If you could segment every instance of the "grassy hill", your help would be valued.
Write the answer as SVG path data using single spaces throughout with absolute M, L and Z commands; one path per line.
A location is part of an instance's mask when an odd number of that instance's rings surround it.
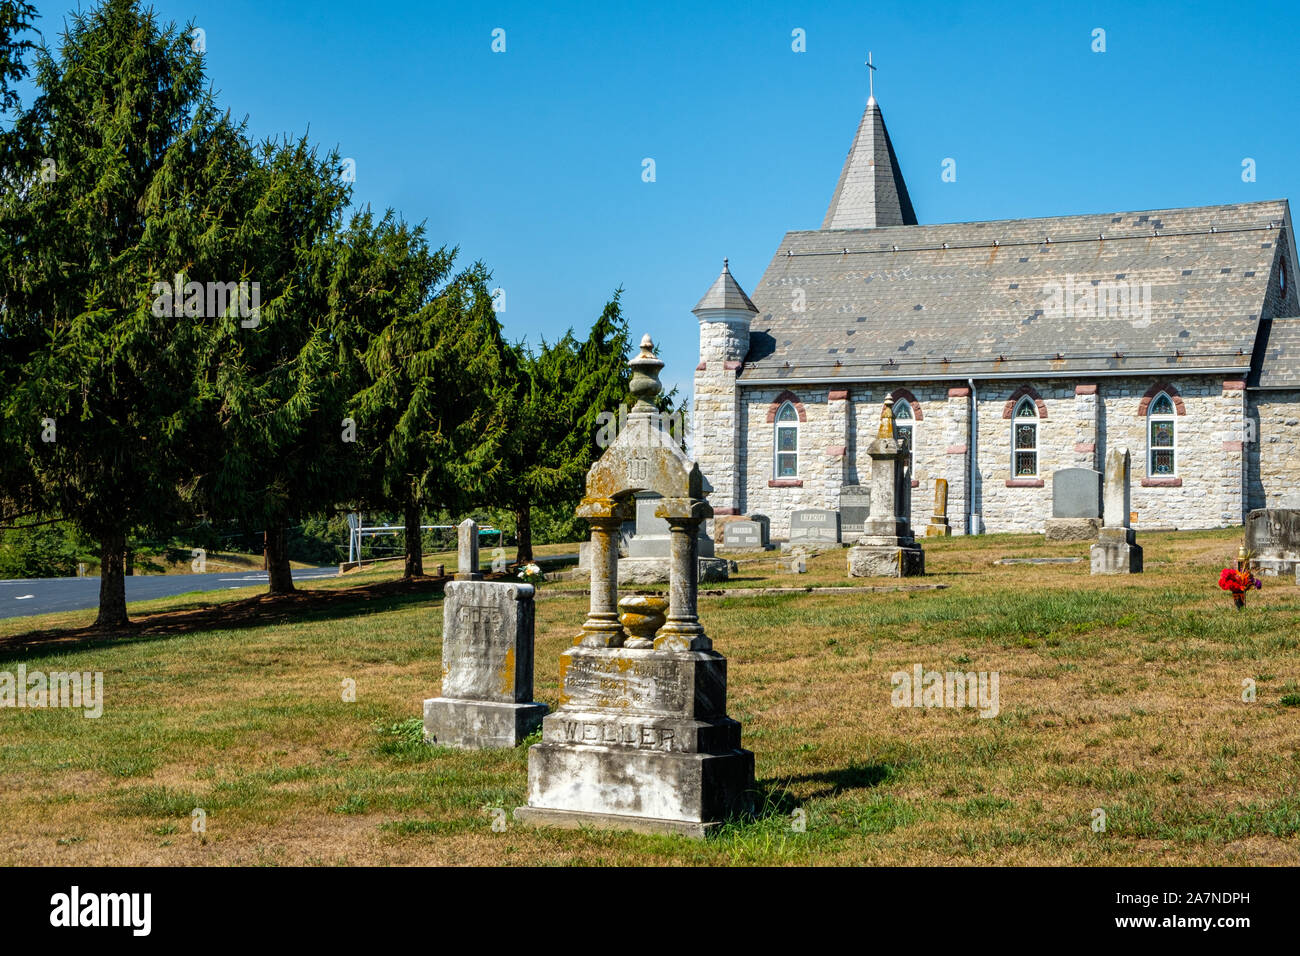
M 440 675 L 441 583 L 399 582 L 392 567 L 321 581 L 287 599 L 269 599 L 252 589 L 133 605 L 134 628 L 112 636 L 86 630 L 94 611 L 0 621 L 0 669 L 103 671 L 105 711 L 97 720 L 72 710 L 0 709 L 0 863 L 153 864 L 773 863 L 886 864 L 1300 864 L 1300 587 L 1272 577 L 1240 613 L 1216 586 L 1218 571 L 1235 556 L 1240 531 L 1144 535 L 1146 574 L 1120 578 L 1090 577 L 1084 545 L 1045 545 L 1040 537 L 1003 535 L 926 541 L 928 582 L 948 585 L 939 591 L 702 596 L 701 619 L 729 664 L 729 714 L 743 723 L 743 744 L 755 752 L 764 813 L 706 842 L 624 834 L 491 829 L 494 807 L 509 811 L 525 801 L 526 752 L 452 752 L 420 742 L 421 701 L 437 694 Z M 891 673 L 924 669 L 998 672 L 1000 712 L 987 720 L 971 709 L 893 707 Z M 582 624 L 587 599 L 567 582 L 543 585 L 537 605 L 536 699 L 557 703 L 558 657 Z M 747 556 L 730 588 L 888 583 L 847 579 L 843 550 L 815 555 L 805 576 L 778 574 L 775 555 Z M 1076 564 L 995 564 L 1001 558 L 1083 556 Z M 194 809 L 205 811 L 206 833 L 192 832 Z M 1257 700 L 1242 701 L 1243 681 L 1255 682 Z M 355 681 L 356 702 L 343 701 L 343 681 Z M 1105 832 L 1092 829 L 1097 809 L 1105 813 Z

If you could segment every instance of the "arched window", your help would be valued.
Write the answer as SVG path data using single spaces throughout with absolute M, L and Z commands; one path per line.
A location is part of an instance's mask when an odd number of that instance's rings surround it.
M 916 423 L 910 403 L 905 399 L 899 399 L 892 407 L 896 439 L 906 442 L 907 454 L 906 460 L 909 469 L 913 469 L 916 432 Z
M 779 409 L 775 418 L 775 477 L 780 478 L 793 478 L 798 476 L 799 418 L 797 411 L 791 402 L 786 401 Z
M 1014 477 L 1036 477 L 1038 473 L 1038 410 L 1035 401 L 1026 395 L 1016 405 L 1012 419 L 1012 444 L 1013 452 L 1012 471 Z
M 1177 475 L 1176 446 L 1176 421 L 1174 404 L 1166 393 L 1160 392 L 1150 403 L 1148 409 L 1148 459 L 1147 468 L 1149 476 L 1171 477 Z

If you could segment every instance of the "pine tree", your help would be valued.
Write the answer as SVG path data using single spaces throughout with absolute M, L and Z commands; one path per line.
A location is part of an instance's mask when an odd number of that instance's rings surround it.
M 89 13 L 73 14 L 58 51 L 39 50 L 34 70 L 39 97 L 19 114 L 5 158 L 0 275 L 4 345 L 3 417 L 31 478 L 20 505 L 39 506 L 66 517 L 99 544 L 102 559 L 98 625 L 126 624 L 123 559 L 127 535 L 135 529 L 162 528 L 185 512 L 179 491 L 188 473 L 192 420 L 199 406 L 195 372 L 204 337 L 203 320 L 156 304 L 155 283 L 179 273 L 220 276 L 221 251 L 232 227 L 230 198 L 240 187 L 247 156 L 242 131 L 216 110 L 206 85 L 202 57 L 174 24 L 165 27 L 131 0 L 109 0 Z
M 287 536 L 293 522 L 328 509 L 340 496 L 340 476 L 353 472 L 360 461 L 344 419 L 354 334 L 350 317 L 340 310 L 334 284 L 341 218 L 350 194 L 337 154 L 322 155 L 305 139 L 261 143 L 239 198 L 239 225 L 232 242 L 222 245 L 225 275 L 256 285 L 260 306 L 254 316 L 230 315 L 207 325 L 201 369 L 204 440 L 194 453 L 202 466 L 189 495 L 196 508 L 214 520 L 232 519 L 246 527 L 263 527 L 270 594 L 294 591 Z
M 519 344 L 511 348 L 509 360 L 503 367 L 504 386 L 498 391 L 498 402 L 511 424 L 502 442 L 502 470 L 494 485 L 494 500 L 514 511 L 518 544 L 516 561 L 532 561 L 531 508 L 572 502 L 575 506 L 581 495 L 586 472 L 600 452 L 597 442 L 602 413 L 614 412 L 628 397 L 630 343 L 627 325 L 621 314 L 621 289 L 616 291 L 584 341 L 578 341 L 571 330 L 552 345 L 542 341 L 535 353 Z
M 500 466 L 496 452 L 505 423 L 495 412 L 489 389 L 498 372 L 502 345 L 483 266 L 478 263 L 449 279 L 457 250 L 429 250 L 421 228 L 412 229 L 388 215 L 372 229 L 367 215 L 353 239 L 353 254 L 369 275 L 360 287 L 374 291 L 354 308 L 377 331 L 361 358 L 366 380 L 351 404 L 367 451 L 367 505 L 401 511 L 405 532 L 405 577 L 423 575 L 421 516 L 429 508 L 457 510 L 473 500 Z
M 28 74 L 24 59 L 26 53 L 35 48 L 33 41 L 23 35 L 33 30 L 37 12 L 32 5 L 21 0 L 0 0 L 0 113 L 7 113 L 17 105 L 18 99 L 14 86 Z

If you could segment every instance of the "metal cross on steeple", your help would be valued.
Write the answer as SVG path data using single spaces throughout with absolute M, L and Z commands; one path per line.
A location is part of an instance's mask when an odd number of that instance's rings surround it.
M 868 59 L 866 63 L 869 69 L 869 96 L 874 97 L 874 72 L 877 68 L 873 65 L 871 52 L 869 50 Z

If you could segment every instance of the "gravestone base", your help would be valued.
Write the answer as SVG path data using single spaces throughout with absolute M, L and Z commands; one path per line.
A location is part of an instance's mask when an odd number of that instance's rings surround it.
M 710 833 L 721 827 L 724 821 L 701 823 L 686 822 L 616 814 L 544 809 L 522 806 L 513 811 L 516 821 L 529 825 L 565 829 L 578 829 L 585 828 L 628 831 L 650 834 L 682 835 L 694 839 L 706 839 Z
M 1045 542 L 1071 542 L 1096 541 L 1103 521 L 1099 518 L 1054 518 L 1045 519 Z
M 623 558 L 618 561 L 618 582 L 620 586 L 660 583 L 667 583 L 670 577 L 671 559 L 667 557 L 647 557 L 643 558 Z M 712 557 L 700 557 L 698 561 L 698 581 L 702 583 L 727 580 L 733 567 L 731 562 L 725 559 Z
M 551 744 L 544 742 L 529 749 L 529 804 L 514 811 L 517 819 L 532 824 L 679 833 L 702 838 L 710 828 L 750 811 L 754 776 L 754 754 L 738 748 L 726 753 L 668 753 L 617 746 Z
M 836 540 L 826 539 L 817 539 L 802 538 L 779 542 L 779 550 L 784 551 L 789 551 L 797 549 L 812 550 L 827 550 L 840 549 L 847 546 L 847 544 Z
M 920 547 L 912 546 L 857 545 L 848 551 L 848 575 L 854 577 L 904 577 L 924 575 L 924 552 Z
M 946 516 L 933 515 L 925 530 L 925 536 L 929 537 L 946 536 L 951 536 L 952 531 L 949 520 Z
M 576 646 L 561 655 L 562 706 L 542 722 L 542 741 L 529 749 L 527 805 L 516 810 L 515 817 L 524 823 L 565 827 L 587 826 L 702 836 L 725 820 L 753 812 L 754 755 L 741 747 L 741 725 L 725 715 L 726 659 L 712 650 L 680 651 Z
M 445 698 L 440 697 L 424 700 L 424 731 L 426 740 L 431 744 L 459 749 L 492 749 L 513 748 L 535 731 L 541 724 L 548 710 L 544 703 L 513 703 Z
M 1252 567 L 1260 574 L 1264 576 L 1289 576 L 1295 574 L 1300 581 L 1300 559 L 1287 558 L 1252 558 L 1251 563 Z
M 1100 529 L 1098 542 L 1090 548 L 1091 574 L 1112 574 L 1143 573 L 1143 549 L 1135 543 L 1135 532 L 1129 528 L 1109 528 Z

